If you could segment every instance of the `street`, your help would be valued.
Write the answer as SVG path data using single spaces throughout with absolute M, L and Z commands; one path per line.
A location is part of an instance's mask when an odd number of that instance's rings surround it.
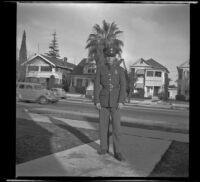
M 175 129 L 183 132 L 188 133 L 189 127 L 189 111 L 185 110 L 181 110 L 163 109 L 153 107 L 133 106 L 135 105 L 129 106 L 126 105 L 122 110 L 122 122 L 126 121 L 129 123 L 140 125 L 142 127 L 148 126 L 152 126 L 156 127 L 157 125 L 157 129 L 168 128 Z M 37 108 L 40 110 L 39 108 L 52 109 L 63 111 L 70 111 L 67 113 L 67 117 L 70 117 L 72 114 L 75 119 L 82 117 L 80 116 L 86 116 L 90 115 L 93 118 L 98 118 L 98 112 L 95 108 L 92 102 L 87 102 L 83 99 L 82 101 L 76 102 L 78 101 L 68 100 L 70 101 L 65 100 L 61 100 L 56 104 L 50 104 L 42 105 L 35 103 L 21 103 L 23 102 L 18 103 L 17 107 L 21 107 L 33 109 L 33 108 Z

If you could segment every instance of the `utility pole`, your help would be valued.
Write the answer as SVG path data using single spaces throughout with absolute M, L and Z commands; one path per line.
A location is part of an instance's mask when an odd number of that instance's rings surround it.
M 39 53 L 39 42 L 38 44 L 38 55 Z

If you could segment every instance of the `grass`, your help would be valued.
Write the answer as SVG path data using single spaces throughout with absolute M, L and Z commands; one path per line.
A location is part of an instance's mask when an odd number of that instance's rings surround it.
M 149 177 L 188 177 L 189 175 L 189 145 L 190 144 L 181 142 L 173 141 L 169 148 L 165 153 L 161 160 L 160 161 L 156 166 L 152 172 Z
M 52 121 L 53 123 L 36 122 L 26 119 L 17 118 L 16 122 L 16 164 L 22 163 L 28 161 L 41 157 L 57 152 L 72 148 L 81 145 L 85 143 L 89 143 L 99 138 L 97 131 L 86 129 L 82 129 L 74 128 L 68 125 L 56 120 Z

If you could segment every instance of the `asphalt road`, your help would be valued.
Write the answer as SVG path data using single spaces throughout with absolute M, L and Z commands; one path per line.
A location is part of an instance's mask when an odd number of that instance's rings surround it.
M 133 106 L 127 106 L 129 107 L 124 107 L 122 110 L 122 117 L 127 118 L 129 118 L 129 121 L 133 120 L 133 122 L 137 121 L 141 121 L 141 123 L 148 123 L 146 124 L 156 123 L 163 126 L 169 127 L 173 127 L 179 129 L 186 130 L 184 131 L 189 131 L 189 111 L 185 110 L 179 110 L 163 109 L 151 107 Z M 95 108 L 93 104 L 85 103 L 78 103 L 61 101 L 56 104 L 48 104 L 42 105 L 34 103 L 25 103 L 23 102 L 17 103 L 17 107 L 30 108 L 48 108 L 60 110 L 75 111 L 83 113 L 94 113 L 98 114 L 98 112 Z

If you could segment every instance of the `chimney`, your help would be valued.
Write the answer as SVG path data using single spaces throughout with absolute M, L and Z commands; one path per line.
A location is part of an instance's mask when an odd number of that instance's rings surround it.
M 65 57 L 64 56 L 63 61 L 67 62 L 67 57 Z

